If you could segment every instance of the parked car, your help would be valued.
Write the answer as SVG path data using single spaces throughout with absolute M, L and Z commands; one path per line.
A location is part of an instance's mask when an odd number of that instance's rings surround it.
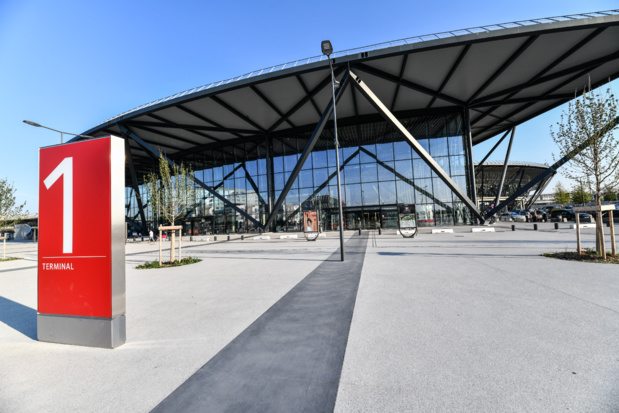
M 511 222 L 513 221 L 512 216 L 510 213 L 503 213 L 498 216 L 499 221 L 504 221 Z
M 587 213 L 579 213 L 579 219 L 580 223 L 594 223 L 595 221 L 595 220 L 591 214 Z
M 523 209 L 515 211 L 520 215 L 521 215 L 525 217 L 526 222 L 532 221 L 532 214 L 529 210 Z
M 512 220 L 515 222 L 527 222 L 527 218 L 526 216 L 521 214 L 517 211 L 512 211 L 511 216 Z
M 555 220 L 562 221 L 565 219 L 569 221 L 575 221 L 575 215 L 574 211 L 566 209 L 556 209 L 551 211 L 551 220 Z

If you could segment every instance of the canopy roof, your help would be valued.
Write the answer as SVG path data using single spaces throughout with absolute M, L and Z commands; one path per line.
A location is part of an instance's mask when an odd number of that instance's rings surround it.
M 335 53 L 334 67 L 337 78 L 341 78 L 348 67 L 363 79 L 385 105 L 399 117 L 470 110 L 473 144 L 480 143 L 572 99 L 589 83 L 595 88 L 619 76 L 619 9 L 573 16 L 564 16 L 461 30 L 402 40 Z M 174 158 L 214 148 L 261 140 L 266 136 L 283 137 L 311 133 L 331 97 L 331 81 L 328 61 L 323 55 L 277 66 L 183 92 L 142 106 L 117 116 L 82 133 L 90 136 L 121 135 L 121 124 L 146 142 Z M 338 124 L 345 125 L 383 120 L 355 88 L 348 87 L 337 106 Z M 136 142 L 130 141 L 131 152 L 137 164 L 149 156 Z

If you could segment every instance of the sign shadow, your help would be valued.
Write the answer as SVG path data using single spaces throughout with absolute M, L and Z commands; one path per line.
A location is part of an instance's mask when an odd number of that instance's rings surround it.
M 33 340 L 37 340 L 37 311 L 31 308 L 1 296 L 0 297 L 0 322 L 3 323 Z

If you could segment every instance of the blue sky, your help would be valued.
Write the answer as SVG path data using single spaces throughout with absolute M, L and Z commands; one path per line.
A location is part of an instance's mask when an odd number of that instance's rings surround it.
M 320 40 L 330 39 L 336 51 L 407 37 L 490 24 L 619 8 L 618 1 L 521 0 L 516 2 L 486 1 L 314 1 L 310 2 L 240 1 L 231 2 L 203 1 L 86 1 L 0 0 L 0 139 L 1 145 L 0 178 L 8 177 L 18 190 L 18 201 L 26 201 L 29 212 L 38 211 L 37 177 L 38 148 L 59 143 L 60 134 L 21 123 L 25 118 L 62 131 L 80 133 L 109 118 L 140 105 L 187 89 L 249 72 L 253 70 L 320 54 Z M 549 126 L 557 121 L 562 110 L 558 108 L 517 128 L 517 136 L 512 149 L 512 160 L 553 163 L 551 153 L 555 150 L 549 135 Z M 475 160 L 481 160 L 494 141 L 474 148 Z M 507 139 L 491 158 L 501 160 L 505 152 Z M 619 89 L 615 80 L 613 90 Z

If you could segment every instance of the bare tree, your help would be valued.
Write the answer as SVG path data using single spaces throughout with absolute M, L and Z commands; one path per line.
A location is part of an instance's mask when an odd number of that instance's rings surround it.
M 153 212 L 158 212 L 164 221 L 174 226 L 176 221 L 180 216 L 185 215 L 195 202 L 195 189 L 192 170 L 181 165 L 170 165 L 165 158 L 161 156 L 158 163 L 158 171 L 151 173 L 144 177 L 144 181 L 147 191 L 151 208 Z M 171 245 L 170 261 L 174 261 L 174 245 Z
M 618 103 L 610 88 L 605 91 L 592 91 L 589 84 L 583 91 L 581 96 L 569 103 L 568 109 L 561 114 L 561 121 L 557 123 L 556 132 L 551 126 L 551 135 L 559 150 L 559 156 L 563 157 L 571 153 L 581 144 L 588 143 L 587 147 L 578 154 L 574 156 L 562 171 L 563 175 L 575 181 L 583 180 L 592 182 L 592 190 L 597 206 L 601 205 L 602 190 L 607 188 L 614 189 L 617 185 L 619 174 L 619 146 L 613 130 L 617 123 Z M 596 252 L 605 257 L 603 237 L 603 231 L 600 212 L 598 216 Z

